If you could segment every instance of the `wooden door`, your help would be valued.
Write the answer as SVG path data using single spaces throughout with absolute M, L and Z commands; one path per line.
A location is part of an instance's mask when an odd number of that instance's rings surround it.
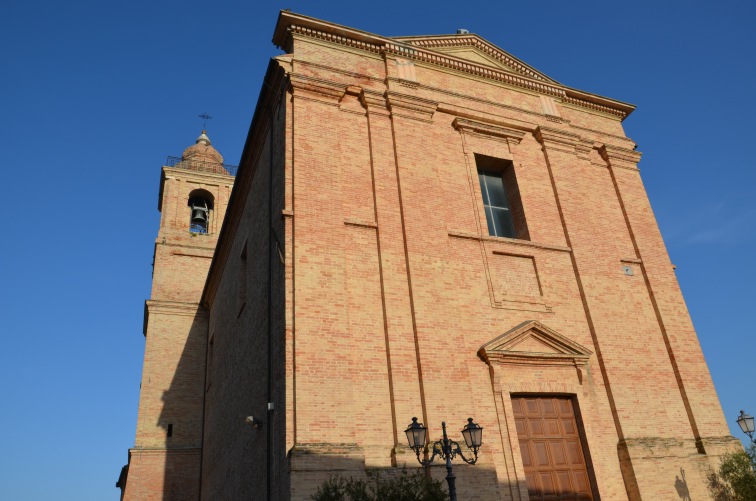
M 518 397 L 512 397 L 514 416 L 530 501 L 582 501 L 594 499 L 572 401 L 569 397 Z

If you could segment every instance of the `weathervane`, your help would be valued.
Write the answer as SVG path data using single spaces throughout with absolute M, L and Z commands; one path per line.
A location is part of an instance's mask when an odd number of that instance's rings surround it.
M 198 115 L 198 117 L 203 119 L 203 130 L 206 130 L 206 126 L 207 120 L 212 119 L 213 117 L 206 113 L 201 113 L 203 114 Z

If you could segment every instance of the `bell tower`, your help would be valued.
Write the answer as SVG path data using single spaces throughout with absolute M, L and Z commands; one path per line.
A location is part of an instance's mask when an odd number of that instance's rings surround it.
M 124 500 L 190 500 L 199 498 L 199 488 L 207 333 L 207 316 L 199 303 L 234 181 L 236 167 L 226 165 L 204 130 L 196 142 L 185 150 L 180 158 L 171 156 L 161 172 L 158 209 L 161 213 L 160 226 L 155 244 L 151 298 L 145 302 L 144 331 L 146 341 L 135 444 L 129 451 L 129 463 L 123 470 L 118 482 Z

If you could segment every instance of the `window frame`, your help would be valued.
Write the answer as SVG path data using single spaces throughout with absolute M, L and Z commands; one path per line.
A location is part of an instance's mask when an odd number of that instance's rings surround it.
M 475 153 L 476 172 L 478 177 L 479 200 L 481 201 L 489 236 L 499 238 L 506 238 L 530 241 L 530 237 L 520 194 L 513 161 L 509 159 L 491 157 L 486 155 Z M 500 186 L 493 186 L 493 182 L 499 182 Z

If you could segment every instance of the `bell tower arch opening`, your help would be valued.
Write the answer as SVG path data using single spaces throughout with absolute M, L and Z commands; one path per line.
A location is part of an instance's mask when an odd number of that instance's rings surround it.
M 214 205 L 214 198 L 212 194 L 206 190 L 202 189 L 197 189 L 190 192 L 187 205 L 190 207 L 190 232 L 202 234 L 207 234 Z

